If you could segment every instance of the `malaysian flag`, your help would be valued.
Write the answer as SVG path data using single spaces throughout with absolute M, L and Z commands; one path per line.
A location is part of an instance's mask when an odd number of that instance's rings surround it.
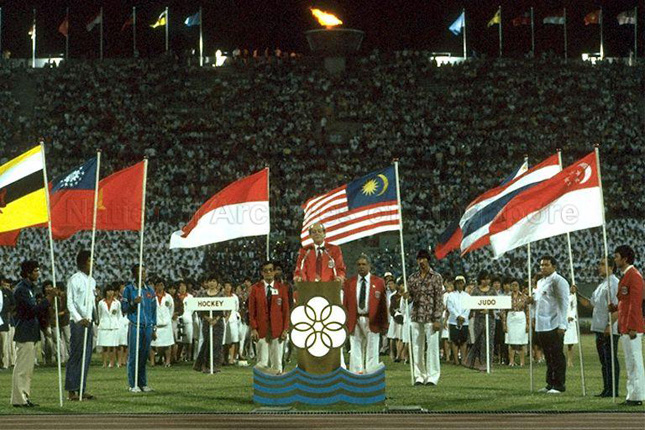
M 394 166 L 390 166 L 384 169 L 376 171 L 322 195 L 310 199 L 303 205 L 304 213 L 304 218 L 301 236 L 302 247 L 313 243 L 309 236 L 308 229 L 313 223 L 322 223 L 325 227 L 327 241 L 338 245 L 386 231 L 396 231 L 400 229 L 400 214 L 397 199 L 397 180 Z

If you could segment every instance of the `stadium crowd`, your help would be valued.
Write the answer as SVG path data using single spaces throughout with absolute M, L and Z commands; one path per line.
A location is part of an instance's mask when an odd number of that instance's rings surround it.
M 483 191 L 497 184 L 521 163 L 525 153 L 533 165 L 562 147 L 565 165 L 592 150 L 594 144 L 600 144 L 610 242 L 631 237 L 639 255 L 643 255 L 641 172 L 644 148 L 638 111 L 643 66 L 568 62 L 553 58 L 527 59 L 473 60 L 459 65 L 438 67 L 421 51 L 402 51 L 386 56 L 377 52 L 355 60 L 341 79 L 325 74 L 319 67 L 304 60 L 215 69 L 182 66 L 170 57 L 152 61 L 76 62 L 56 68 L 26 72 L 34 86 L 33 115 L 26 115 L 17 100 L 17 83 L 25 71 L 0 67 L 3 127 L 0 136 L 0 163 L 8 160 L 43 138 L 47 146 L 50 176 L 57 176 L 89 159 L 97 147 L 103 150 L 101 172 L 103 176 L 140 160 L 144 154 L 150 158 L 147 196 L 146 259 L 153 273 L 168 279 L 199 278 L 205 269 L 219 271 L 236 280 L 255 275 L 252 262 L 263 256 L 264 240 L 240 240 L 193 250 L 165 251 L 170 233 L 183 225 L 206 199 L 235 179 L 267 166 L 271 167 L 272 256 L 292 265 L 302 218 L 301 204 L 307 199 L 385 165 L 395 158 L 400 160 L 406 250 L 411 265 L 417 248 L 434 247 L 442 230 L 459 215 L 467 203 Z M 97 279 L 105 283 L 128 276 L 125 268 L 136 259 L 137 239 L 134 233 L 99 232 L 97 248 Z M 494 262 L 486 249 L 459 258 L 456 254 L 434 264 L 441 271 L 472 276 L 482 268 L 519 277 L 526 266 L 525 250 L 518 250 Z M 35 229 L 24 231 L 17 249 L 0 248 L 0 255 L 11 262 L 5 272 L 14 279 L 18 261 L 26 257 L 41 257 L 46 235 Z M 593 271 L 588 271 L 588 252 L 601 253 L 600 234 L 594 230 L 572 234 L 576 269 L 584 281 L 593 280 Z M 82 233 L 57 245 L 59 273 L 70 273 L 77 248 L 88 245 L 88 234 Z M 376 269 L 400 273 L 398 246 L 391 249 L 373 249 Z M 328 143 L 326 131 L 333 123 L 359 125 L 345 143 Z M 555 238 L 535 244 L 536 253 L 564 254 L 564 240 Z

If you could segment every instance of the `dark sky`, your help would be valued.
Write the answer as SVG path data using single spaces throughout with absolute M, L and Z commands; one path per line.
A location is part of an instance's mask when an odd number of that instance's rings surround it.
M 334 12 L 344 21 L 346 27 L 361 29 L 366 32 L 363 52 L 373 49 L 390 50 L 409 48 L 461 54 L 462 39 L 448 31 L 448 27 L 460 13 L 462 6 L 467 9 L 469 49 L 490 55 L 497 55 L 498 47 L 497 27 L 487 28 L 486 24 L 494 14 L 498 5 L 502 5 L 505 55 L 520 56 L 530 48 L 530 27 L 512 27 L 510 20 L 534 5 L 536 20 L 536 48 L 537 52 L 552 51 L 560 55 L 563 51 L 562 26 L 542 25 L 542 18 L 567 5 L 568 12 L 569 55 L 579 57 L 581 52 L 597 51 L 599 44 L 599 25 L 584 26 L 583 19 L 586 14 L 602 5 L 605 9 L 605 55 L 610 56 L 627 55 L 633 44 L 633 25 L 618 26 L 615 18 L 618 13 L 634 7 L 639 0 L 532 0 L 390 0 L 302 1 L 286 0 L 134 1 L 96 1 L 90 0 L 61 1 L 0 0 L 2 11 L 2 50 L 10 49 L 13 57 L 28 57 L 32 54 L 28 31 L 31 24 L 33 7 L 37 12 L 38 38 L 38 57 L 64 53 L 65 39 L 57 30 L 65 15 L 65 7 L 70 6 L 70 56 L 78 58 L 93 58 L 98 56 L 99 37 L 98 28 L 89 34 L 84 28 L 88 20 L 104 6 L 104 52 L 106 57 L 126 57 L 132 54 L 132 29 L 121 32 L 121 27 L 131 13 L 132 6 L 137 6 L 137 43 L 142 57 L 160 55 L 164 48 L 164 32 L 161 28 L 154 30 L 149 27 L 167 5 L 170 9 L 170 48 L 179 51 L 197 46 L 198 29 L 184 27 L 183 20 L 203 6 L 205 51 L 209 56 L 218 48 L 229 50 L 237 46 L 252 49 L 278 46 L 284 50 L 308 51 L 302 31 L 319 27 L 308 10 L 311 6 Z M 640 55 L 645 54 L 645 4 L 639 11 L 640 35 Z

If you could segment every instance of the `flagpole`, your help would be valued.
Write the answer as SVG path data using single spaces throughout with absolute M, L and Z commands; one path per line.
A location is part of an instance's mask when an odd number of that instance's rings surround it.
M 100 10 L 100 59 L 103 60 L 103 23 L 104 19 L 103 14 L 103 7 L 101 7 Z
M 266 258 L 268 262 L 270 259 L 270 205 L 269 207 L 268 215 L 269 219 L 269 232 L 267 233 L 266 240 Z M 267 171 L 267 198 L 270 203 L 270 169 L 267 165 L 266 169 Z M 200 14 L 201 12 L 201 7 L 200 9 Z M 200 16 L 200 21 L 201 19 L 201 14 Z
M 57 289 L 56 275 L 54 253 L 54 247 L 52 229 L 49 189 L 47 174 L 45 148 L 44 143 L 42 139 L 40 144 L 43 161 L 43 177 L 45 190 L 48 224 L 48 234 L 50 247 L 51 271 L 53 290 Z M 62 408 L 63 404 L 63 396 L 62 373 L 60 355 L 60 328 L 58 312 L 58 303 L 55 297 L 54 303 L 55 307 L 55 314 L 56 324 L 58 332 L 57 341 L 58 380 L 59 384 L 59 403 Z
M 32 34 L 32 68 L 36 68 L 36 10 L 34 7 L 33 12 Z
M 2 7 L 0 7 L 0 58 L 2 58 Z
M 203 30 L 202 23 L 203 17 L 202 12 L 202 8 L 200 5 L 199 12 L 199 44 L 200 61 L 199 63 L 201 68 L 203 65 Z M 268 256 L 268 251 L 267 254 Z
M 637 5 L 634 9 L 634 59 L 638 59 L 638 7 Z
M 68 61 L 69 57 L 69 7 L 67 7 L 66 10 L 66 17 L 67 29 L 65 37 L 66 42 L 65 49 L 65 60 Z
M 138 297 L 141 297 L 142 284 L 143 260 L 143 242 L 144 238 L 145 216 L 146 189 L 147 181 L 147 173 L 148 159 L 146 155 L 144 158 L 144 164 L 143 187 L 142 196 L 141 219 L 140 244 L 139 254 L 138 289 Z M 141 301 L 137 306 L 136 344 L 134 347 L 136 348 L 135 353 L 135 368 L 134 383 L 137 388 L 138 386 L 139 363 L 140 325 Z
M 90 254 L 90 263 L 88 285 L 89 288 L 93 272 L 96 226 L 99 186 L 99 175 L 100 167 L 101 151 L 97 150 L 97 161 L 95 179 L 95 184 L 93 208 L 93 215 Z M 81 368 L 81 375 L 79 393 L 79 401 L 83 401 L 83 397 L 85 374 L 85 367 L 87 343 L 89 327 L 84 327 L 84 335 Z M 89 307 L 89 303 L 90 297 L 94 297 L 90 289 L 86 297 L 86 307 Z
M 133 6 L 132 14 L 133 18 L 133 57 L 135 58 L 137 57 L 136 52 L 136 6 Z
M 465 8 L 463 8 L 462 11 L 464 17 L 463 26 L 463 56 L 465 60 L 467 57 L 467 48 L 466 23 L 466 19 Z
M 169 33 L 169 22 L 168 7 L 166 7 L 165 12 L 166 21 L 165 24 L 165 51 L 168 52 L 169 48 L 169 39 L 168 41 Z
M 568 58 L 567 29 L 567 16 L 566 7 L 563 9 L 564 13 L 564 24 L 563 28 L 564 32 L 564 51 L 565 63 L 567 62 Z
M 498 31 L 499 37 L 499 55 L 500 59 L 502 57 L 503 49 L 502 28 L 502 13 L 501 4 L 498 8 L 500 19 Z
M 604 43 L 603 22 L 603 9 L 604 8 L 600 7 L 600 15 L 599 19 L 600 29 L 600 55 L 602 61 L 604 58 Z
M 604 251 L 604 258 L 606 275 L 607 291 L 607 305 L 611 306 L 611 296 L 610 273 L 608 260 L 609 256 L 608 251 L 608 242 L 607 238 L 605 214 L 604 195 L 602 184 L 599 150 L 598 145 L 594 145 L 594 149 L 596 157 L 596 162 L 598 170 L 598 177 L 600 189 L 602 212 L 602 216 L 603 222 L 602 227 Z M 610 340 L 611 363 L 612 381 L 612 401 L 616 403 L 616 382 L 615 355 L 616 353 L 614 347 L 612 322 L 611 317 L 611 312 L 609 312 L 608 324 Z
M 575 305 L 576 320 L 575 322 L 578 339 L 578 345 L 580 362 L 581 370 L 581 375 L 582 393 L 583 397 L 586 396 L 586 389 L 584 371 L 584 367 L 582 349 L 581 344 L 582 340 L 579 327 L 578 318 L 577 299 Z M 572 284 L 576 285 L 575 277 L 575 273 L 573 265 L 573 260 L 571 242 L 570 233 L 568 232 L 566 233 L 567 241 L 567 246 L 569 258 L 569 264 L 571 280 Z M 558 148 L 558 152 L 559 164 L 562 171 L 562 163 L 561 152 Z
M 529 304 L 528 338 L 529 342 L 529 362 L 530 384 L 530 392 L 533 392 L 534 388 L 533 373 L 533 355 L 532 324 L 532 305 Z M 532 275 L 531 266 L 532 268 L 531 259 L 531 245 L 530 241 L 527 245 L 527 260 L 528 282 L 528 287 L 529 297 L 532 297 Z M 528 155 L 525 154 L 524 159 L 528 166 Z M 531 18 L 533 21 L 533 8 L 531 8 Z
M 531 38 L 532 56 L 535 57 L 535 35 L 534 14 L 534 8 L 532 7 L 530 8 L 531 20 Z
M 397 191 L 397 200 L 399 216 L 399 232 L 401 253 L 402 269 L 402 273 L 404 285 L 404 292 L 408 293 L 404 246 L 403 233 L 402 210 L 401 204 L 400 187 L 398 164 L 398 159 L 395 159 L 394 162 Z M 414 359 L 411 346 L 412 340 L 412 336 L 410 332 L 410 341 L 408 344 L 408 352 L 410 360 L 411 384 L 414 385 L 414 374 L 413 367 Z M 409 308 L 407 298 L 404 302 L 406 320 L 410 322 Z M 411 321 L 408 328 L 411 333 Z

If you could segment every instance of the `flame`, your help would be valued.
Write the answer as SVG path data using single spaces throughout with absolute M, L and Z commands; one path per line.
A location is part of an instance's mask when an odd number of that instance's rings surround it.
M 339 18 L 332 14 L 321 10 L 320 9 L 312 8 L 311 11 L 314 16 L 323 27 L 324 25 L 327 29 L 343 24 L 343 23 Z

